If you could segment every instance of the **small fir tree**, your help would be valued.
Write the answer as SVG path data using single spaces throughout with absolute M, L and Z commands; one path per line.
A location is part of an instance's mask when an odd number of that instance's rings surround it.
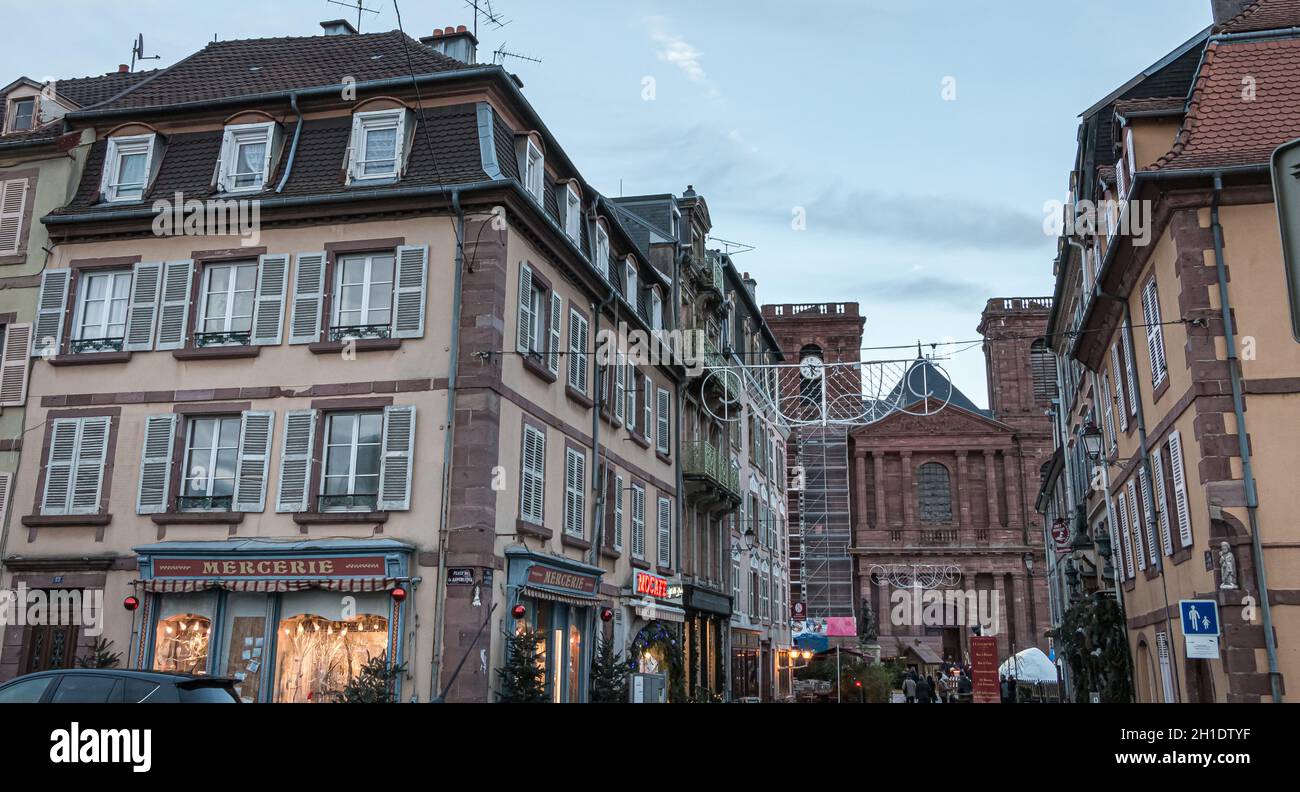
M 498 670 L 500 685 L 498 700 L 503 703 L 544 703 L 546 699 L 544 683 L 544 673 L 538 662 L 538 645 L 541 639 L 536 632 L 528 628 L 524 628 L 510 637 L 507 646 L 507 656 L 504 666 Z
M 599 651 L 593 656 L 590 687 L 590 698 L 592 703 L 618 703 L 627 701 L 627 667 L 620 654 L 614 652 L 613 641 L 601 639 Z
M 118 667 L 122 653 L 110 651 L 114 641 L 101 639 L 95 641 L 90 651 L 86 654 L 75 659 L 76 666 L 80 668 L 109 668 Z
M 397 664 L 390 667 L 387 662 L 386 654 L 380 654 L 369 659 L 361 668 L 357 675 L 350 680 L 339 692 L 336 699 L 337 703 L 393 703 L 395 699 L 396 682 L 405 670 L 405 664 Z

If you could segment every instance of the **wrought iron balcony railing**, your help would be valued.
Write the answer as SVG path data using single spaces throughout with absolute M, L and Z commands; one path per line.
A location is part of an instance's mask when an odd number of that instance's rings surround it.
M 353 339 L 359 340 L 364 339 L 387 339 L 391 337 L 391 329 L 389 325 L 365 325 L 330 327 L 329 336 L 331 341 L 343 341 Z
M 75 354 L 80 353 L 109 352 L 120 352 L 123 348 L 124 338 L 119 337 L 113 338 L 74 339 L 70 343 L 70 351 Z
M 729 493 L 740 497 L 739 472 L 730 463 L 729 459 L 710 443 L 703 440 L 683 443 L 683 470 L 685 476 L 693 478 L 704 478 Z
M 228 331 L 225 332 L 196 333 L 194 337 L 195 346 L 199 348 L 234 345 L 245 346 L 251 344 L 251 331 Z
M 228 495 L 224 496 L 177 496 L 177 510 L 182 512 L 189 511 L 230 511 L 233 503 L 233 496 Z
M 371 493 L 369 494 L 337 495 L 320 495 L 318 507 L 321 511 L 375 511 L 377 507 L 377 494 Z

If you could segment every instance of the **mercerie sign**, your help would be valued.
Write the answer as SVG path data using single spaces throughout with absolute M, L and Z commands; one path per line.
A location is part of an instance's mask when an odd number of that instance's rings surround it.
M 153 561 L 154 578 L 191 577 L 248 578 L 253 577 L 350 577 L 383 576 L 387 572 L 384 556 L 342 558 L 338 557 L 275 558 L 251 558 L 247 559 L 229 558 L 192 559 L 160 558 Z

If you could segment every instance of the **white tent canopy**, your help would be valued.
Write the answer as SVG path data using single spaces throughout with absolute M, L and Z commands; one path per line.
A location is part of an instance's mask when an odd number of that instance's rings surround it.
M 1022 651 L 1002 663 L 999 669 L 999 676 L 1015 677 L 1018 681 L 1033 682 L 1056 682 L 1058 678 L 1057 669 L 1050 659 L 1038 648 L 1034 647 Z

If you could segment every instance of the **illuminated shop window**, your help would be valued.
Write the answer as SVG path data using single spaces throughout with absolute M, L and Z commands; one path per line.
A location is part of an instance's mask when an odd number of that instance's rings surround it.
M 375 595 L 358 595 L 348 613 L 344 613 L 340 595 L 324 592 L 285 596 L 282 607 L 284 615 L 277 627 L 276 664 L 273 700 L 277 702 L 328 702 L 336 700 L 348 681 L 355 677 L 368 660 L 385 654 L 388 649 L 389 629 L 388 618 L 378 614 L 385 610 L 384 597 Z
M 157 627 L 154 658 L 154 670 L 168 672 L 206 674 L 212 621 L 207 617 L 192 613 L 182 613 L 160 620 Z

